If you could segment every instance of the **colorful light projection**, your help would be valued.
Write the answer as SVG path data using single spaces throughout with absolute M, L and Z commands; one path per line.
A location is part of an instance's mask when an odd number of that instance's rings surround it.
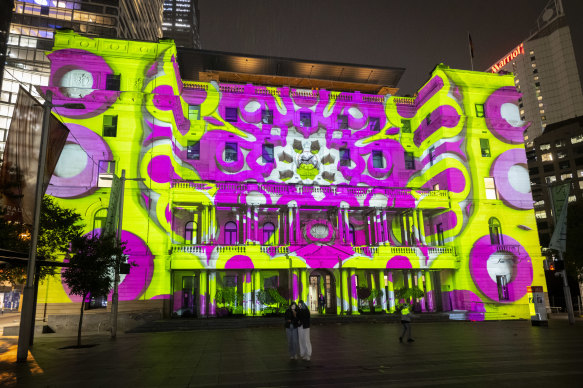
M 308 270 L 323 269 L 335 280 L 329 286 L 336 310 L 356 310 L 356 285 L 383 289 L 382 308 L 394 307 L 394 290 L 416 281 L 427 291 L 422 308 L 434 310 L 440 297 L 442 308 L 467 310 L 472 320 L 528 316 L 525 286 L 544 282 L 522 137 L 527 124 L 520 120 L 512 77 L 453 70 L 440 64 L 414 99 L 246 85 L 182 82 L 177 68 L 175 47 L 168 43 L 155 44 L 98 39 L 90 40 L 67 32 L 57 34 L 55 48 L 48 56 L 52 64 L 50 87 L 55 93 L 55 103 L 82 100 L 88 108 L 82 112 L 58 108 L 58 113 L 71 125 L 70 158 L 81 147 L 90 157 L 71 174 L 53 177 L 48 192 L 87 217 L 89 233 L 95 226 L 95 216 L 107 201 L 108 190 L 97 188 L 98 161 L 114 161 L 118 174 L 123 167 L 130 176 L 146 178 L 144 182 L 131 182 L 124 206 L 124 232 L 143 248 L 133 259 L 147 267 L 126 289 L 122 282 L 121 300 L 168 298 L 172 293 L 176 310 L 180 300 L 197 300 L 199 313 L 217 313 L 216 291 L 226 286 L 233 270 L 244 293 L 245 314 L 262 312 L 253 295 L 273 276 L 284 284 L 289 270 L 294 298 L 308 298 Z M 176 290 L 178 270 L 197 278 L 196 285 Z M 103 126 L 107 116 L 117 116 L 117 135 L 104 137 Z M 123 92 L 105 90 L 107 76 L 120 74 Z M 495 242 L 487 221 L 493 217 L 501 222 L 502 231 Z M 497 200 L 487 200 L 485 177 L 493 178 Z M 71 92 L 70 77 L 81 77 L 87 90 Z M 64 292 L 51 291 L 50 302 L 69 301 Z M 504 298 L 497 293 L 503 276 Z M 485 117 L 476 115 L 480 105 Z M 433 289 L 437 278 L 440 290 Z M 67 164 L 67 152 L 61 162 Z

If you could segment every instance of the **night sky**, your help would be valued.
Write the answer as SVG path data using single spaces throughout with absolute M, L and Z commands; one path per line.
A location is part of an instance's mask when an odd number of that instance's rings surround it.
M 536 20 L 549 0 L 493 0 L 483 1 L 463 0 L 425 1 L 413 0 L 298 0 L 294 1 L 258 0 L 199 0 L 201 41 L 203 49 L 262 55 L 359 64 L 402 67 L 406 70 L 399 84 L 399 95 L 413 94 L 427 81 L 429 73 L 437 63 L 443 63 L 453 68 L 470 69 L 467 32 L 471 32 L 474 48 L 474 70 L 485 70 L 530 35 L 536 26 Z M 570 27 L 580 75 L 583 69 L 583 0 L 563 0 Z

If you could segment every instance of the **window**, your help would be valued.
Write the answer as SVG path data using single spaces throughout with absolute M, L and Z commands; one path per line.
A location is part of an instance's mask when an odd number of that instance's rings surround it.
M 380 131 L 380 118 L 376 117 L 369 117 L 369 129 L 372 131 Z M 409 120 L 405 120 L 403 121 L 407 121 Z
M 48 6 L 41 6 L 40 13 L 42 15 L 49 15 L 50 7 Z
M 200 120 L 200 105 L 189 105 L 188 108 L 188 116 L 189 120 Z
M 263 109 L 262 112 L 262 124 L 273 124 L 273 110 L 267 109 Z
M 535 68 L 533 71 L 533 74 L 537 74 L 538 73 L 538 69 Z
M 571 142 L 572 144 L 576 144 L 582 142 L 583 140 L 583 134 L 572 137 L 571 138 Z
M 106 90 L 120 91 L 120 84 L 121 78 L 120 80 L 120 75 L 112 74 L 107 74 L 106 79 Z
M 568 203 L 572 203 L 577 201 L 577 199 L 575 195 L 572 195 L 568 197 Z
M 300 112 L 300 127 L 311 127 L 311 113 L 309 112 Z
M 444 240 L 443 225 L 442 223 L 438 223 L 436 226 L 437 241 L 439 247 L 444 245 Z
M 439 191 L 440 189 L 440 188 L 439 184 L 434 184 L 433 186 L 433 190 L 435 191 Z
M 481 153 L 482 157 L 489 157 L 491 156 L 490 152 L 489 141 L 488 139 L 480 139 L 480 141 Z
M 508 280 L 506 275 L 497 275 L 496 278 L 497 282 L 499 299 L 500 301 L 505 300 L 509 300 L 508 285 Z
M 227 142 L 225 146 L 224 159 L 227 162 L 236 162 L 238 159 L 238 148 L 237 143 L 231 143 Z
M 484 177 L 484 182 L 486 194 L 486 198 L 489 199 L 497 199 L 497 193 L 495 185 L 495 182 L 493 177 Z
M 192 221 L 190 221 L 186 223 L 185 228 L 185 236 L 184 236 L 186 245 L 187 244 L 196 244 L 197 242 L 197 238 L 196 234 L 197 230 L 197 226 L 196 222 Z
M 226 107 L 225 110 L 225 120 L 228 122 L 237 122 L 238 120 L 238 108 L 232 107 Z
M 529 174 L 530 176 L 534 175 L 538 175 L 539 173 L 539 168 L 537 167 L 532 167 L 530 168 L 529 169 Z
M 535 207 L 543 207 L 545 203 L 544 200 L 538 200 L 540 201 L 536 201 L 534 204 Z
M 552 175 L 553 176 L 546 176 L 545 178 L 545 182 L 548 184 L 552 183 L 556 181 L 556 176 Z
M 493 245 L 502 245 L 503 243 L 503 239 L 501 229 L 501 225 L 498 219 L 492 216 L 489 220 L 489 231 L 491 243 Z
M 582 190 L 583 190 L 583 180 L 579 181 L 579 189 Z
M 427 126 L 431 125 L 431 114 L 428 114 L 425 119 L 426 123 Z
M 374 168 L 384 168 L 384 164 L 382 151 L 372 151 L 373 165 Z
M 98 173 L 101 174 L 115 174 L 115 161 L 107 160 L 100 160 L 98 164 Z
M 583 177 L 583 170 L 577 170 L 577 177 L 579 177 L 579 178 Z
M 269 244 L 269 241 L 274 234 L 275 232 L 275 227 L 272 223 L 268 222 L 263 225 L 263 240 L 262 244 L 265 245 Z
M 539 147 L 541 151 L 549 150 L 551 147 L 552 146 L 548 143 L 544 144 L 541 144 Z
M 563 161 L 559 162 L 559 169 L 562 170 L 569 170 L 570 168 L 570 161 L 568 160 Z
M 97 211 L 94 216 L 93 227 L 93 233 L 98 232 L 98 230 L 104 230 L 106 224 L 107 214 L 107 208 L 102 208 Z
M 554 170 L 554 165 L 552 164 L 547 164 L 543 166 L 543 172 L 553 172 Z
M 350 150 L 346 148 L 342 148 L 338 151 L 340 151 L 340 166 L 350 166 L 351 162 L 350 155 Z
M 535 218 L 538 219 L 546 219 L 547 217 L 546 212 L 545 210 L 541 210 L 539 211 L 535 211 Z
M 230 221 L 225 224 L 224 228 L 225 236 L 225 245 L 236 245 L 238 244 L 237 231 L 237 226 L 234 222 Z
M 535 82 L 535 87 L 540 87 L 540 82 Z
M 274 146 L 271 144 L 263 144 L 262 147 L 262 154 L 263 162 L 266 163 L 273 163 L 274 161 Z
M 558 151 L 557 154 L 557 158 L 559 159 L 563 159 L 567 157 L 567 153 L 563 151 Z
M 484 117 L 484 104 L 475 104 L 476 117 Z
M 428 153 L 430 164 L 430 166 L 433 166 L 434 162 L 434 155 L 435 147 L 433 146 L 429 148 Z
M 348 237 L 348 243 L 353 245 L 357 245 L 354 243 L 356 242 L 355 235 L 355 230 L 353 225 L 351 224 L 349 224 Z
M 117 133 L 117 116 L 111 115 L 104 115 L 103 118 L 103 136 L 106 137 L 116 137 Z
M 402 120 L 402 132 L 405 133 L 411 133 L 411 125 L 410 120 Z
M 348 117 L 345 115 L 338 115 L 337 118 L 338 129 L 348 129 Z
M 404 155 L 405 161 L 405 168 L 409 170 L 414 170 L 415 168 L 415 160 L 413 154 L 414 153 L 407 152 L 406 151 Z
M 572 179 L 572 173 L 565 173 L 567 174 L 562 174 L 561 176 L 561 180 L 563 181 L 568 179 Z
M 198 141 L 196 142 L 188 142 L 187 151 L 187 160 L 200 160 L 200 142 Z
M 541 158 L 543 162 L 551 161 L 553 160 L 553 156 L 552 153 L 546 153 L 541 155 Z

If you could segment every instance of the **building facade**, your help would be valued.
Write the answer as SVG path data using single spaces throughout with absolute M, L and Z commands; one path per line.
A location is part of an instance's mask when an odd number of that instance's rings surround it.
M 531 178 L 532 191 L 540 241 L 543 247 L 548 247 L 554 227 L 552 208 L 548 186 L 557 185 L 564 181 L 571 181 L 571 191 L 568 202 L 583 200 L 583 116 L 571 119 L 549 125 L 543 134 L 535 139 L 532 147 L 528 148 L 527 156 L 529 171 Z
M 74 0 L 64 1 L 42 0 L 21 0 L 13 2 L 12 17 L 7 36 L 6 65 L 2 72 L 3 80 L 0 95 L 0 160 L 4 151 L 5 144 L 19 85 L 23 85 L 32 93 L 37 96 L 34 85 L 46 86 L 48 82 L 50 64 L 44 52 L 51 49 L 55 30 L 63 28 L 73 30 L 87 36 L 154 41 L 161 37 L 162 9 L 162 0 Z
M 198 0 L 164 0 L 163 22 L 162 27 L 164 38 L 173 39 L 177 47 L 196 48 L 201 49 L 200 35 L 199 33 L 200 13 L 198 6 Z
M 521 43 L 487 70 L 494 73 L 502 71 L 511 72 L 515 75 L 515 86 L 522 95 L 519 101 L 520 114 L 522 119 L 531 123 L 525 134 L 525 140 L 527 147 L 532 145 L 532 141 L 542 134 L 546 125 L 562 121 L 583 115 L 583 95 L 569 27 L 561 0 L 550 0 L 538 19 L 536 29 L 525 41 Z
M 126 175 L 125 186 L 122 239 L 127 241 L 132 269 L 119 286 L 121 305 L 164 306 L 170 315 L 220 316 L 228 308 L 247 315 L 262 315 L 283 299 L 303 299 L 315 310 L 319 294 L 325 295 L 326 314 L 357 314 L 371 305 L 391 313 L 401 292 L 415 287 L 425 292 L 417 301 L 419 311 L 450 311 L 452 317 L 475 320 L 529 318 L 527 287 L 545 283 L 523 140 L 527 124 L 521 120 L 512 76 L 455 70 L 439 64 L 415 99 L 348 91 L 183 80 L 178 71 L 176 49 L 172 42 L 151 43 L 87 38 L 71 33 L 58 33 L 49 56 L 51 71 L 48 86 L 57 104 L 67 101 L 83 102 L 85 110 L 55 109 L 72 131 L 47 191 L 65 207 L 74 208 L 84 216 L 87 234 L 104 229 L 111 198 L 111 175 Z M 58 277 L 40 286 L 39 303 L 55 308 L 77 302 Z M 368 304 L 358 300 L 358 288 L 367 288 L 376 298 Z M 120 90 L 107 90 L 107 81 L 114 74 L 119 76 Z M 67 79 L 83 79 L 88 88 L 69 83 Z

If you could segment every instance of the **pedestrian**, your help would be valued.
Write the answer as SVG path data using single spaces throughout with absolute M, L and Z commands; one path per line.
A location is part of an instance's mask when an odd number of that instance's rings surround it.
M 322 314 L 324 313 L 325 309 L 325 302 L 326 304 L 325 298 L 323 294 L 320 294 L 318 299 L 319 313 Z
M 407 302 L 403 301 L 399 306 L 399 310 L 401 315 L 401 323 L 403 327 L 403 330 L 399 338 L 399 342 L 403 342 L 404 334 L 408 334 L 407 342 L 414 342 L 414 340 L 411 336 L 411 320 L 410 307 Z
M 299 325 L 298 310 L 296 302 L 292 302 L 288 308 L 285 313 L 285 325 L 288 343 L 288 348 L 290 359 L 294 360 L 298 359 L 299 353 L 298 327 Z
M 299 325 L 298 330 L 299 344 L 300 354 L 301 358 L 307 361 L 310 361 L 312 349 L 310 338 L 310 312 L 307 305 L 301 300 L 299 302 Z

